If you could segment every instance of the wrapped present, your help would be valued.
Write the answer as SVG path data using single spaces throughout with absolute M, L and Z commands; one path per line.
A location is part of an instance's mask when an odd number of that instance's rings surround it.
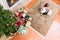
M 26 15 L 26 13 L 24 13 L 20 16 L 25 17 Z
M 15 13 L 17 17 L 19 17 L 21 13 L 18 11 L 15 12 Z
M 32 20 L 31 16 L 30 15 L 26 15 L 26 18 L 28 18 L 28 20 Z
M 28 30 L 23 26 L 21 26 L 18 30 L 17 32 L 20 34 L 20 33 L 24 36 L 26 36 L 28 32 Z
M 31 22 L 29 21 L 27 21 L 26 26 L 29 27 L 31 26 Z
M 22 20 L 18 18 L 17 22 L 16 23 L 18 27 L 22 26 L 23 24 Z
M 28 30 L 27 29 L 23 29 L 21 34 L 24 36 L 26 36 L 28 34 Z
M 20 33 L 21 33 L 24 27 L 25 26 L 21 26 L 21 28 L 20 26 L 17 32 Z
M 28 19 L 29 18 L 25 18 L 25 23 L 27 23 Z

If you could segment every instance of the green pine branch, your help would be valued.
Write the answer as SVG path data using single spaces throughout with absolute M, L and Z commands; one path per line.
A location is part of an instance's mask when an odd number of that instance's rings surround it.
M 16 24 L 15 26 L 16 19 L 12 12 L 11 12 L 8 10 L 3 9 L 3 6 L 0 5 L 0 37 L 4 35 L 8 36 L 7 37 L 11 35 L 11 33 L 13 33 L 16 29 Z

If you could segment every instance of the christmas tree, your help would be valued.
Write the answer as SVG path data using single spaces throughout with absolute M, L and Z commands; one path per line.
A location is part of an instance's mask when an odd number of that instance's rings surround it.
M 17 30 L 15 29 L 17 29 L 15 24 L 16 22 L 16 18 L 13 13 L 8 10 L 3 9 L 3 6 L 0 5 L 0 37 L 4 35 L 8 36 L 7 37 L 11 35 L 12 35 L 13 32 Z

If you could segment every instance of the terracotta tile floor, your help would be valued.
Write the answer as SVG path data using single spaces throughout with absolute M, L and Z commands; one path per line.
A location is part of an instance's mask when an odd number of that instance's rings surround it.
M 60 0 L 51 0 L 54 2 L 60 6 Z
M 9 40 L 42 40 L 43 38 L 33 30 L 30 28 L 28 28 L 28 35 L 24 36 L 22 36 L 22 35 L 17 33 L 12 39 Z
M 35 5 L 35 3 L 39 0 L 33 0 L 25 7 L 28 9 L 29 9 Z
M 60 10 L 59 10 L 57 15 L 55 19 L 57 22 L 60 22 Z

